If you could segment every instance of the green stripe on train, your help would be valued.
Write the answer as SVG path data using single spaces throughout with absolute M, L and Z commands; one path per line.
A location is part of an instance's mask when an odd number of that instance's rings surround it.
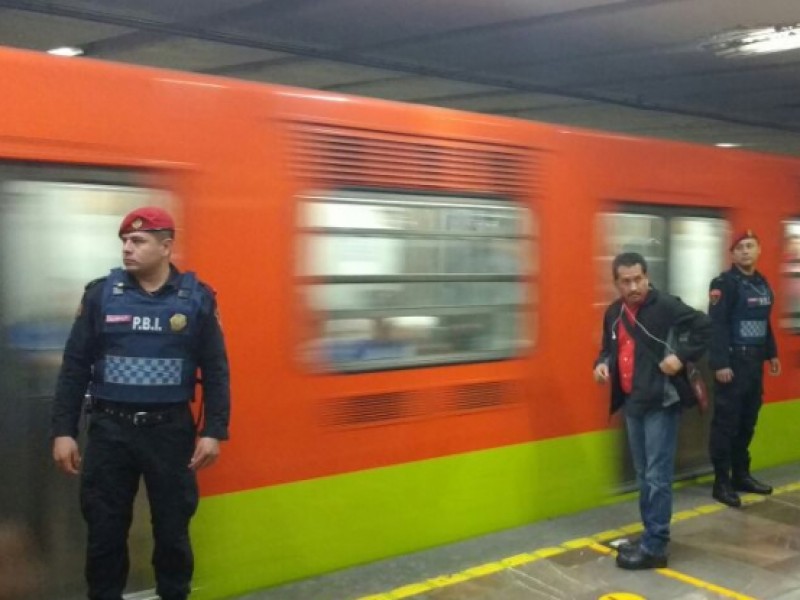
M 596 506 L 606 497 L 615 478 L 613 467 L 617 464 L 618 432 L 601 432 L 492 449 L 207 498 L 203 499 L 192 530 L 197 559 L 194 599 L 215 600 L 257 589 L 414 551 Z
M 278 584 L 431 547 L 594 507 L 609 501 L 609 491 L 617 483 L 621 443 L 618 431 L 606 431 L 487 450 L 203 499 L 192 529 L 197 559 L 194 600 L 217 600 Z M 752 448 L 756 469 L 800 460 L 800 400 L 764 406 Z
M 754 469 L 776 466 L 800 460 L 800 403 L 800 399 L 795 401 L 767 404 L 761 410 L 755 436 L 750 448 L 752 457 L 752 465 Z M 784 373 L 783 377 L 790 376 Z

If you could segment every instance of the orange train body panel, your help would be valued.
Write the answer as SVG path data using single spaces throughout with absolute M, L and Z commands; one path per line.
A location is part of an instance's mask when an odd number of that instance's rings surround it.
M 217 290 L 232 365 L 233 411 L 231 434 L 220 465 L 202 474 L 203 494 L 218 494 L 608 428 L 607 390 L 594 385 L 589 372 L 597 349 L 601 309 L 596 304 L 596 215 L 620 201 L 714 209 L 726 216 L 734 229 L 753 227 L 763 240 L 762 269 L 771 282 L 778 282 L 783 219 L 800 214 L 797 160 L 523 122 L 491 116 L 192 75 L 1 50 L 0 67 L 9 85 L 0 98 L 0 160 L 108 166 L 145 170 L 155 186 L 169 189 L 178 200 L 180 266 L 194 269 Z M 534 211 L 538 225 L 537 315 L 534 347 L 519 358 L 502 361 L 346 375 L 310 373 L 297 358 L 305 315 L 295 273 L 298 256 L 298 196 L 321 185 L 312 172 L 297 164 L 293 127 L 299 125 L 318 132 L 350 130 L 373 151 L 355 173 L 331 165 L 331 179 L 388 182 L 395 188 L 424 192 L 452 190 L 464 193 L 498 185 Z M 369 426 L 330 427 L 323 417 L 337 399 L 396 393 L 408 409 L 403 419 Z M 446 402 L 455 386 L 501 384 L 509 402 L 480 410 L 452 410 Z M 520 158 L 519 178 L 494 173 L 469 156 L 477 148 Z M 798 398 L 798 366 L 786 360 L 786 377 L 767 381 L 767 402 Z M 419 176 L 420 156 L 400 150 L 423 138 L 441 154 L 438 175 Z M 785 357 L 798 351 L 797 339 L 781 331 L 777 340 Z

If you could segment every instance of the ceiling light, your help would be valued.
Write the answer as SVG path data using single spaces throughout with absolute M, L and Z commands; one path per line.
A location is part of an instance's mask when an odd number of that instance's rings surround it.
M 65 46 L 63 47 L 59 47 L 53 48 L 47 51 L 47 53 L 58 56 L 72 57 L 79 56 L 84 54 L 84 50 L 80 48 L 76 47 Z
M 715 145 L 716 147 L 725 148 L 735 148 L 740 147 L 743 145 L 739 143 L 716 143 Z
M 730 58 L 787 51 L 800 48 L 800 24 L 795 24 L 734 30 L 713 36 L 709 41 L 702 44 L 703 48 L 713 52 L 720 56 Z

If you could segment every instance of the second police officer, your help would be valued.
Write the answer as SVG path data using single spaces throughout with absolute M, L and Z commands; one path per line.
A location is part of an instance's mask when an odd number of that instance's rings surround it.
M 751 476 L 749 445 L 754 435 L 758 414 L 762 403 L 764 362 L 769 361 L 770 375 L 780 375 L 781 368 L 770 318 L 774 295 L 766 279 L 755 269 L 761 250 L 758 238 L 750 229 L 734 236 L 730 249 L 733 263 L 731 268 L 712 280 L 710 285 L 709 314 L 712 321 L 712 338 L 709 355 L 709 364 L 715 376 L 715 400 L 710 439 L 710 456 L 715 475 L 712 496 L 721 503 L 734 507 L 742 506 L 738 491 L 770 495 L 772 487 L 756 480 Z

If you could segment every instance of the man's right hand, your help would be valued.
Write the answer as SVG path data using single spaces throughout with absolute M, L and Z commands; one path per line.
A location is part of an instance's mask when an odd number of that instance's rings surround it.
M 599 363 L 595 368 L 593 373 L 595 381 L 599 383 L 604 383 L 608 381 L 609 375 L 609 369 L 607 363 Z
M 715 371 L 715 377 L 718 382 L 723 383 L 730 383 L 733 379 L 734 375 L 732 369 L 728 368 L 723 368 L 725 369 L 720 369 Z
M 78 475 L 81 459 L 77 441 L 69 436 L 60 436 L 54 438 L 53 449 L 53 456 L 54 460 L 60 469 L 69 474 Z

